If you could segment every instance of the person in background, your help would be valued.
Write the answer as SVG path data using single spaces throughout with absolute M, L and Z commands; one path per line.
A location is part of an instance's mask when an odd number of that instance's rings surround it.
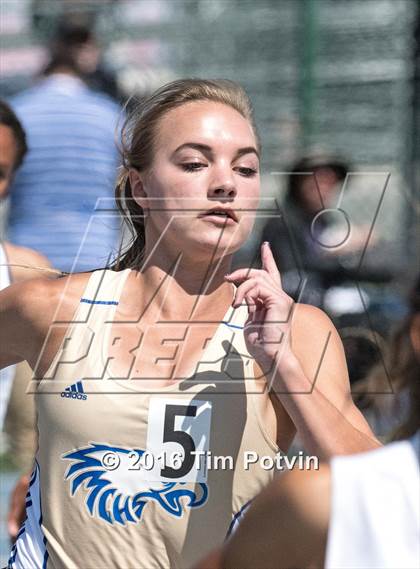
M 280 477 L 264 490 L 252 504 L 223 549 L 210 555 L 195 569 L 252 569 L 324 567 L 328 569 L 393 569 L 397 567 L 416 569 L 420 566 L 420 480 L 419 476 L 420 446 L 420 277 L 410 299 L 410 314 L 394 340 L 391 350 L 394 365 L 390 372 L 399 372 L 393 383 L 399 394 L 406 393 L 407 406 L 405 420 L 395 429 L 391 444 L 370 452 L 333 458 L 329 465 L 322 465 L 319 471 L 291 471 Z M 401 356 L 401 369 L 395 364 Z M 395 399 L 389 392 L 385 397 Z
M 25 496 L 29 479 L 27 474 L 32 468 L 36 445 L 35 412 L 33 397 L 25 391 L 32 376 L 32 371 L 26 361 L 0 371 L 0 430 L 7 434 L 11 459 L 22 475 L 12 494 L 12 503 L 9 515 L 9 533 L 12 539 L 16 537 L 24 512 Z M 16 116 L 8 104 L 0 99 L 0 201 L 6 200 L 11 183 L 16 171 L 21 165 L 27 152 L 26 135 Z M 0 240 L 0 291 L 14 283 L 41 276 L 56 276 L 55 272 L 46 258 L 36 251 Z
M 409 415 L 410 403 L 410 390 L 418 383 L 419 367 L 418 355 L 420 348 L 416 349 L 415 334 L 416 327 L 420 327 L 420 275 L 416 285 L 409 298 L 409 309 L 407 315 L 395 330 L 384 353 L 384 361 L 379 363 L 371 369 L 366 378 L 354 385 L 353 399 L 366 418 L 376 435 L 383 440 L 390 440 L 394 435 L 396 429 L 400 429 L 399 425 L 404 425 Z
M 300 276 L 303 272 L 309 279 L 304 292 L 304 301 L 317 306 L 322 306 L 323 292 L 326 286 L 324 279 L 329 278 L 337 267 L 337 260 L 330 255 L 326 255 L 326 250 L 316 241 L 327 227 L 327 216 L 320 216 L 317 223 L 311 228 L 313 220 L 316 214 L 333 203 L 349 171 L 349 165 L 343 160 L 331 154 L 314 153 L 305 155 L 292 166 L 282 208 L 284 215 L 269 220 L 262 230 L 262 240 L 268 240 L 272 245 L 274 258 L 282 273 L 285 288 L 294 298 L 299 294 Z
M 115 73 L 111 67 L 105 65 L 102 55 L 102 51 L 94 31 L 95 17 L 91 15 L 74 13 L 66 13 L 57 21 L 55 33 L 50 44 L 51 58 L 62 57 L 62 53 L 74 63 L 78 70 L 80 76 L 90 89 L 107 95 L 117 102 L 122 101 L 123 97 L 119 89 Z M 43 72 L 48 74 L 48 68 Z
M 376 234 L 371 234 L 371 225 L 356 222 L 355 216 L 348 213 L 351 224 L 351 230 L 343 241 L 342 222 L 344 218 L 336 210 L 343 186 L 349 182 L 350 163 L 338 156 L 326 152 L 314 151 L 306 154 L 292 165 L 280 217 L 271 218 L 262 229 L 262 239 L 270 241 L 276 261 L 281 270 L 285 289 L 293 299 L 322 308 L 332 319 L 340 333 L 349 367 L 349 378 L 352 386 L 365 377 L 371 367 L 382 361 L 378 342 L 384 342 L 398 315 L 398 310 L 404 310 L 402 299 L 394 290 L 382 299 L 387 290 L 383 286 L 391 282 L 394 274 L 388 260 L 385 244 Z M 365 262 L 360 266 L 354 259 L 360 258 L 365 248 L 369 254 L 364 256 Z M 326 245 L 341 242 L 343 246 L 336 247 Z M 365 312 L 369 307 L 369 319 Z M 394 311 L 390 312 L 390 304 Z
M 50 51 L 50 59 L 40 80 L 31 88 L 13 98 L 12 105 L 27 134 L 29 151 L 25 163 L 15 178 L 11 199 L 8 233 L 10 240 L 18 245 L 36 248 L 48 257 L 55 267 L 67 272 L 88 270 L 99 263 L 104 265 L 115 252 L 119 234 L 117 217 L 113 214 L 113 189 L 119 161 L 115 137 L 120 111 L 119 107 L 108 97 L 89 88 L 82 78 L 86 75 L 86 68 L 81 69 L 80 51 L 86 48 L 87 30 L 82 27 L 59 26 Z M 102 214 L 96 209 L 100 198 L 110 198 L 109 203 L 100 205 Z

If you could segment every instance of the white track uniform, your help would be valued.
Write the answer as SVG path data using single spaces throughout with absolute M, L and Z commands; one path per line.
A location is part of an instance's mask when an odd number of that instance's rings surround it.
M 246 504 L 273 478 L 273 472 L 253 463 L 247 471 L 242 468 L 245 450 L 275 458 L 278 448 L 265 431 L 256 407 L 256 398 L 268 397 L 259 393 L 254 378 L 254 361 L 246 349 L 242 328 L 247 317 L 247 306 L 230 307 L 189 378 L 162 389 L 143 389 L 140 380 L 112 379 L 107 365 L 111 357 L 110 327 L 129 269 L 119 272 L 100 270 L 92 273 L 72 324 L 68 328 L 66 338 L 37 389 L 39 447 L 27 502 L 27 518 L 10 558 L 9 567 L 18 569 L 99 568 L 143 569 L 188 567 L 221 543 Z M 205 460 L 197 459 L 203 467 L 197 468 L 192 458 L 194 449 L 233 459 L 233 468 L 204 468 Z M 169 343 L 182 349 L 182 339 L 194 323 L 167 323 Z M 162 451 L 183 453 L 180 463 L 170 466 L 162 460 Z M 147 456 L 156 460 L 153 469 L 141 468 L 141 462 Z
M 13 365 L 6 368 L 0 369 L 0 431 L 3 430 L 4 421 L 12 388 L 13 378 L 17 367 Z M 2 290 L 11 284 L 11 279 L 9 269 L 7 265 L 8 261 L 6 256 L 5 249 L 0 241 L 0 290 Z
M 325 569 L 420 569 L 420 476 L 419 472 L 420 450 L 420 430 L 411 440 L 393 443 L 375 451 L 361 454 L 334 458 L 331 463 L 332 481 L 332 510 L 328 538 Z

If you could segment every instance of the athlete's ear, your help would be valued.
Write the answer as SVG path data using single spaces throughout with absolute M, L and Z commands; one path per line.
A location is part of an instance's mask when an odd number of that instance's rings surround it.
M 137 170 L 131 167 L 128 174 L 133 199 L 144 209 L 148 209 L 148 197 L 145 188 L 144 184 L 144 180 L 145 176 Z

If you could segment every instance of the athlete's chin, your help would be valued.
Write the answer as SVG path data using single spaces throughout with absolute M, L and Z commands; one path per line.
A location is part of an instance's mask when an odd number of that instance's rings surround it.
M 211 258 L 215 258 L 215 254 L 218 256 L 232 254 L 239 250 L 243 245 L 247 239 L 247 235 L 243 235 L 239 232 L 233 234 L 228 231 L 219 232 L 221 231 L 201 231 L 193 234 L 190 241 L 190 250 L 194 249 L 202 255 L 207 255 Z

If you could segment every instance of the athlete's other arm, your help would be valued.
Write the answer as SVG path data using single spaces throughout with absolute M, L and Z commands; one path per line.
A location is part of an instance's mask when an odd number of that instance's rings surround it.
M 41 340 L 48 330 L 51 315 L 57 295 L 52 292 L 57 289 L 55 285 L 56 279 L 48 278 L 44 275 L 40 278 L 40 270 L 35 268 L 27 269 L 20 267 L 11 267 L 11 275 L 13 284 L 0 291 L 0 369 L 25 360 L 29 362 L 34 361 L 36 350 L 41 344 Z M 24 264 L 44 268 L 49 277 L 58 275 L 50 267 L 48 260 L 37 252 L 5 243 L 5 250 L 9 264 Z M 35 274 L 38 278 L 33 278 Z
M 18 363 L 28 358 L 32 355 L 37 344 L 36 339 L 36 317 L 40 300 L 43 290 L 43 285 L 37 279 L 34 281 L 30 280 L 25 282 L 14 284 L 0 291 L 0 369 L 10 365 Z
M 53 270 L 51 264 L 45 256 L 34 250 L 28 248 L 15 245 L 9 242 L 2 242 L 8 260 L 12 284 L 42 276 L 46 278 L 56 278 L 61 272 Z M 21 475 L 11 492 L 7 522 L 9 537 L 14 543 L 25 516 L 25 499 L 28 489 L 32 465 L 29 464 L 29 457 L 24 459 L 25 467 L 21 466 Z M 35 424 L 33 424 L 31 431 L 22 419 L 22 412 L 26 415 L 31 414 L 33 403 L 25 397 L 20 403 L 19 407 L 9 405 L 7 415 L 12 422 L 13 428 L 13 437 L 18 440 L 25 440 L 28 446 L 35 443 Z M 27 362 L 23 361 L 17 365 L 15 376 L 17 382 L 27 377 L 28 381 L 32 373 Z M 20 461 L 23 461 L 22 452 L 18 456 Z M 16 460 L 16 448 L 12 459 Z M 31 451 L 35 453 L 35 444 Z
M 76 273 L 60 278 L 35 278 L 14 284 L 0 291 L 0 369 L 7 366 L 26 360 L 35 372 L 37 377 L 47 370 L 61 343 L 64 339 L 66 331 L 65 322 L 69 325 L 73 320 L 78 305 L 90 273 Z M 60 326 L 51 328 L 55 322 L 60 322 Z
M 27 360 L 33 370 L 39 357 L 59 303 L 63 289 L 65 278 L 59 279 L 35 278 L 16 283 L 0 291 L 0 368 Z
M 59 304 L 63 297 L 63 292 L 66 278 L 58 279 L 35 278 L 14 284 L 0 291 L 0 369 L 26 360 L 35 372 L 42 351 L 45 355 L 44 362 L 44 369 L 48 368 L 48 364 L 58 347 L 60 340 L 60 335 L 52 334 L 53 341 L 45 342 L 46 338 Z M 21 521 L 25 490 L 28 484 L 28 478 L 25 472 L 14 489 L 8 518 L 8 527 L 11 538 L 15 537 Z M 83 274 L 81 279 L 76 279 L 76 284 L 67 297 L 69 301 L 63 302 L 64 308 L 61 312 L 63 321 L 69 321 L 74 311 L 75 303 L 83 283 Z
M 354 403 L 351 393 L 346 358 L 340 337 L 333 323 L 325 313 L 316 307 L 298 304 L 292 321 L 291 343 L 297 362 L 290 361 L 288 384 L 291 392 L 295 381 L 296 386 L 295 393 L 283 396 L 289 412 L 292 416 L 298 432 L 307 450 L 316 453 L 322 458 L 326 460 L 337 454 L 347 454 L 373 449 L 381 446 L 362 414 Z M 307 393 L 298 393 L 306 381 Z
M 289 472 L 279 477 L 272 483 L 256 498 L 243 518 L 237 529 L 221 549 L 210 554 L 207 558 L 197 565 L 196 569 L 296 569 L 296 567 L 311 569 L 324 567 L 330 512 L 330 467 L 324 464 L 319 471 L 307 471 L 297 470 Z

